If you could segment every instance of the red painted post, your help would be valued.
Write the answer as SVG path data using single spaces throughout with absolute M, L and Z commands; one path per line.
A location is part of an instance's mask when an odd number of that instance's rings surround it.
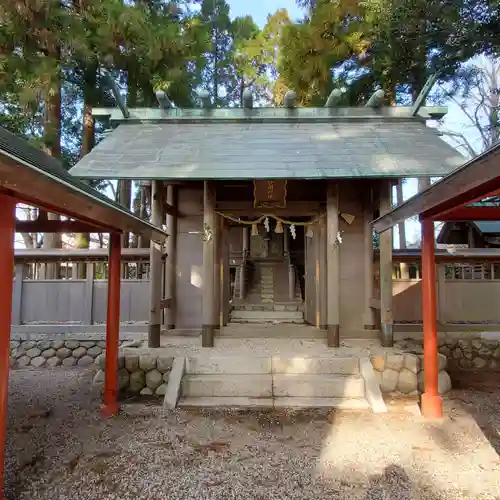
M 439 371 L 438 364 L 437 323 L 436 292 L 435 245 L 434 225 L 432 220 L 422 220 L 422 298 L 423 320 L 424 352 L 424 377 L 425 391 L 422 395 L 421 399 L 422 413 L 424 417 L 433 418 L 439 418 L 443 416 L 443 406 L 442 399 L 438 392 L 438 375 Z
M 4 498 L 4 470 L 8 392 L 8 385 L 10 354 L 10 339 L 13 281 L 14 257 L 15 213 L 16 201 L 12 197 L 0 194 L 0 313 L 0 498 Z
M 102 416 L 111 417 L 119 412 L 119 406 L 117 401 L 118 385 L 118 358 L 119 336 L 120 310 L 120 277 L 121 255 L 121 241 L 119 233 L 111 233 L 109 241 L 108 276 L 108 303 L 107 308 L 105 370 L 104 404 L 101 410 Z

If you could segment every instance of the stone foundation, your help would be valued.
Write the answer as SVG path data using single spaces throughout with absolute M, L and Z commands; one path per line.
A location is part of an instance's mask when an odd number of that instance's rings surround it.
M 424 391 L 424 387 L 423 356 L 412 353 L 404 352 L 402 353 L 386 353 L 385 355 L 373 356 L 371 360 L 382 393 L 396 397 L 405 396 L 416 396 Z M 440 394 L 444 394 L 451 389 L 451 380 L 448 374 L 445 370 L 447 365 L 447 358 L 443 355 L 439 354 L 439 365 L 438 388 Z
M 131 352 L 120 352 L 118 359 L 118 385 L 121 392 L 146 396 L 164 396 L 166 392 L 169 377 L 173 362 L 172 356 L 154 354 L 154 352 L 140 354 Z M 105 375 L 105 356 L 101 353 L 94 362 L 100 367 L 94 378 L 94 384 L 103 386 Z
M 500 340 L 494 339 L 483 338 L 479 335 L 466 338 L 457 338 L 451 334 L 446 335 L 438 335 L 439 353 L 446 357 L 448 369 L 452 371 L 459 370 L 489 370 L 496 371 L 500 370 Z M 411 338 L 397 341 L 395 347 L 405 351 L 417 354 L 423 353 L 423 349 L 422 340 L 418 339 Z

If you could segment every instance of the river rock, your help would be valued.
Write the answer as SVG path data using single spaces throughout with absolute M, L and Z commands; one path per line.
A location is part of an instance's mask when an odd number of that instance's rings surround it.
M 40 349 L 35 347 L 36 348 L 32 348 L 27 351 L 26 354 L 28 357 L 33 358 L 40 356 L 41 352 L 41 350 Z
M 417 390 L 418 381 L 416 372 L 404 369 L 400 372 L 397 384 L 397 390 L 405 394 L 408 394 L 416 390 Z
M 65 346 L 69 349 L 73 350 L 78 348 L 80 345 L 79 341 L 73 340 L 66 340 L 65 342 Z
M 102 348 L 98 346 L 92 346 L 87 350 L 87 354 L 92 357 L 94 358 L 101 354 L 102 352 Z
M 52 348 L 50 348 L 45 350 L 44 350 L 41 355 L 45 358 L 48 359 L 55 356 L 56 354 L 56 350 Z
M 155 395 L 160 396 L 164 396 L 166 393 L 167 388 L 167 384 L 161 384 L 155 391 Z
M 43 356 L 39 356 L 34 358 L 31 360 L 31 365 L 37 368 L 42 367 L 46 362 L 46 358 L 42 357 Z
M 94 359 L 90 356 L 86 355 L 78 359 L 78 366 L 82 366 L 87 367 L 85 366 L 90 366 L 94 363 Z
M 52 357 L 47 359 L 47 365 L 53 367 L 55 367 L 61 365 L 62 361 L 61 359 L 56 356 Z
M 79 347 L 75 349 L 74 349 L 72 353 L 72 356 L 78 359 L 85 355 L 86 353 L 86 349 L 83 347 Z
M 63 360 L 62 365 L 65 367 L 72 367 L 76 365 L 77 363 L 77 359 L 71 356 L 72 357 L 68 357 Z
M 139 369 L 139 355 L 131 354 L 126 354 L 125 357 L 125 368 L 131 373 L 137 372 Z
M 146 372 L 148 372 L 156 368 L 156 356 L 149 354 L 141 354 L 139 358 L 139 365 L 140 369 Z
M 71 352 L 68 348 L 64 347 L 57 350 L 56 355 L 58 357 L 61 359 L 65 359 L 71 356 Z
M 130 374 L 129 383 L 129 390 L 134 393 L 138 393 L 139 392 L 144 388 L 146 384 L 146 380 L 145 375 L 143 371 L 135 371 Z
M 383 372 L 385 368 L 385 357 L 383 356 L 376 356 L 371 359 L 371 360 L 374 370 L 381 372 Z
M 402 369 L 404 360 L 404 356 L 401 354 L 388 354 L 386 357 L 386 369 L 390 369 L 398 372 Z
M 161 385 L 163 380 L 163 376 L 161 372 L 155 369 L 146 373 L 146 385 L 153 390 L 157 388 Z
M 399 372 L 395 370 L 390 369 L 386 369 L 382 374 L 381 392 L 386 393 L 395 391 L 398 381 L 399 376 Z

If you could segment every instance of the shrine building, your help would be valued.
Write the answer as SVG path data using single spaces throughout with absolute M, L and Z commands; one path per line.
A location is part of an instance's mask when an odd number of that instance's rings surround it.
M 149 181 L 152 185 L 152 223 L 165 227 L 169 236 L 165 249 L 151 244 L 151 298 L 150 345 L 158 344 L 162 327 L 161 312 L 165 312 L 164 328 L 180 333 L 200 333 L 203 346 L 211 347 L 220 328 L 232 322 L 258 323 L 307 323 L 326 331 L 327 346 L 338 346 L 342 338 L 372 338 L 380 336 L 384 345 L 391 345 L 393 332 L 392 299 L 392 229 L 380 234 L 379 259 L 375 259 L 372 221 L 392 209 L 392 190 L 399 178 L 440 177 L 459 167 L 465 160 L 426 123 L 444 116 L 447 108 L 422 106 L 422 98 L 412 107 L 384 107 L 383 91 L 376 91 L 365 107 L 342 107 L 340 93 L 334 90 L 323 108 L 297 108 L 294 92 L 287 92 L 283 108 L 255 107 L 250 91 L 245 93 L 243 108 L 213 109 L 206 94 L 202 94 L 200 109 L 176 109 L 162 92 L 158 93 L 159 108 L 129 108 L 118 98 L 119 108 L 94 109 L 95 117 L 108 121 L 111 128 L 103 140 L 71 169 L 71 174 L 82 179 L 93 179 Z M 156 262 L 165 257 L 165 276 Z

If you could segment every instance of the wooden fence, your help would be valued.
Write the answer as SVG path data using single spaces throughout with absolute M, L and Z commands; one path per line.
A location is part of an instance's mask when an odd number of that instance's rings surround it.
M 59 251 L 17 251 L 14 285 L 12 322 L 14 330 L 49 331 L 100 331 L 106 321 L 107 293 L 107 254 L 105 250 L 75 251 L 63 252 Z M 500 259 L 494 260 L 495 254 L 484 252 L 472 252 L 461 260 L 459 255 L 437 256 L 437 280 L 438 322 L 451 324 L 487 324 L 500 325 Z M 123 331 L 144 331 L 144 325 L 148 322 L 149 300 L 149 249 L 123 249 L 124 267 L 121 290 L 121 321 Z M 419 324 L 422 318 L 420 275 L 421 271 L 419 254 L 415 252 L 400 252 L 394 251 L 393 302 L 394 322 L 400 324 Z M 37 266 L 54 261 L 60 262 L 63 278 L 56 280 L 38 279 Z M 399 271 L 401 262 L 407 265 L 406 277 L 402 277 Z M 375 273 L 374 298 L 378 292 L 378 281 Z M 84 278 L 74 278 L 83 274 Z

